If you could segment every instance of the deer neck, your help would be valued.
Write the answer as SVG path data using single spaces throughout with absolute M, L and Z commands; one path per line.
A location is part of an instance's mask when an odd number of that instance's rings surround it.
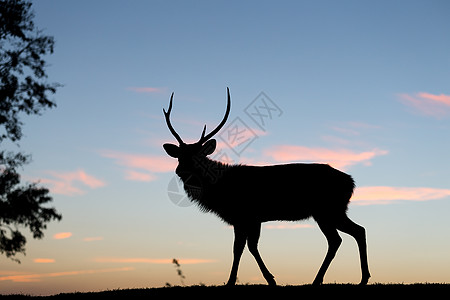
M 203 156 L 198 158 L 194 159 L 194 163 L 193 168 L 186 172 L 177 172 L 177 174 L 181 179 L 183 181 L 185 190 L 191 198 L 198 200 L 200 195 L 204 196 L 204 194 L 208 191 L 210 186 L 218 183 L 223 175 L 230 166 L 221 162 L 215 161 Z
M 194 162 L 194 169 L 195 169 L 193 173 L 201 179 L 202 183 L 206 185 L 216 183 L 221 178 L 228 167 L 228 165 L 218 161 L 212 160 L 207 157 L 202 156 L 195 159 Z

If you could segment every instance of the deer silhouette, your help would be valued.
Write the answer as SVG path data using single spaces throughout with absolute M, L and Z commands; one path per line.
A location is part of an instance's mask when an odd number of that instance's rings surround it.
M 359 250 L 362 278 L 360 284 L 366 285 L 370 277 L 367 260 L 366 239 L 365 229 L 348 218 L 347 208 L 355 186 L 352 177 L 326 164 L 312 164 L 298 163 L 263 166 L 235 165 L 227 164 L 207 158 L 216 149 L 216 140 L 211 138 L 223 127 L 230 113 L 231 103 L 229 90 L 227 87 L 227 106 L 224 118 L 215 129 L 206 135 L 206 124 L 198 141 L 191 144 L 184 143 L 171 124 L 170 115 L 172 108 L 173 92 L 171 96 L 168 111 L 163 110 L 168 128 L 180 145 L 165 143 L 163 147 L 169 156 L 179 159 L 176 173 L 183 182 L 185 190 L 191 201 L 195 202 L 202 211 L 213 213 L 234 228 L 233 262 L 227 285 L 234 285 L 237 279 L 239 262 L 246 244 L 254 257 L 268 285 L 276 285 L 276 281 L 265 265 L 258 251 L 258 242 L 260 235 L 261 223 L 269 221 L 296 221 L 313 217 L 328 241 L 328 251 L 312 284 L 318 285 L 323 282 L 324 276 L 342 241 L 337 230 L 348 234 L 355 238 Z

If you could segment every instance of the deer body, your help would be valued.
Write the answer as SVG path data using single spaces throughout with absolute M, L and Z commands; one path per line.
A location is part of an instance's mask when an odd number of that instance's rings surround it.
M 181 179 L 185 178 L 185 189 L 191 200 L 197 203 L 202 210 L 214 213 L 224 221 L 231 225 L 253 221 L 260 222 L 275 221 L 279 220 L 294 221 L 306 219 L 310 217 L 319 218 L 333 215 L 335 211 L 346 211 L 349 200 L 353 192 L 354 184 L 353 179 L 348 175 L 324 164 L 292 164 L 265 166 L 225 165 L 218 162 L 210 161 L 209 164 L 217 164 L 216 168 L 221 170 L 218 178 L 214 182 L 210 176 L 205 176 L 200 168 Z M 198 182 L 192 184 L 193 178 L 197 178 Z
M 269 221 L 296 221 L 313 217 L 326 237 L 330 247 L 313 283 L 321 284 L 326 271 L 342 241 L 337 230 L 350 234 L 356 239 L 359 249 L 362 275 L 361 284 L 366 284 L 370 276 L 368 268 L 366 248 L 365 229 L 352 221 L 346 215 L 347 207 L 355 186 L 352 177 L 326 164 L 306 164 L 298 163 L 264 166 L 230 165 L 209 159 L 207 156 L 213 153 L 216 147 L 216 141 L 210 138 L 223 126 L 228 116 L 230 107 L 230 97 L 228 91 L 228 103 L 225 118 L 218 127 L 205 137 L 206 125 L 199 141 L 193 144 L 185 144 L 173 128 L 169 118 L 172 105 L 172 94 L 168 113 L 164 111 L 169 129 L 179 142 L 179 146 L 172 144 L 163 144 L 164 148 L 169 155 L 178 159 L 179 163 L 176 173 L 184 183 L 184 188 L 190 199 L 196 203 L 202 211 L 214 213 L 225 222 L 234 227 L 235 237 L 233 250 L 234 258 L 228 285 L 235 285 L 239 261 L 246 243 L 269 285 L 276 285 L 275 280 L 264 264 L 257 248 L 260 232 L 261 223 Z

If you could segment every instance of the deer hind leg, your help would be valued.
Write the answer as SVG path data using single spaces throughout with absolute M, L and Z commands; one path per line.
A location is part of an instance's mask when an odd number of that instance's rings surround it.
M 367 254 L 366 237 L 365 228 L 355 223 L 351 220 L 350 220 L 346 214 L 337 224 L 337 229 L 348 234 L 355 238 L 359 249 L 361 267 L 362 277 L 360 285 L 366 285 L 371 275 L 370 274 L 368 266 Z
M 328 244 L 328 250 L 324 260 L 313 282 L 313 285 L 317 285 L 322 284 L 325 274 L 339 247 L 342 241 L 342 240 L 338 233 L 336 227 L 331 224 L 324 222 L 318 222 L 319 227 L 324 234 L 327 240 Z
M 227 283 L 228 286 L 232 286 L 235 285 L 237 278 L 237 274 L 240 260 L 246 243 L 247 237 L 248 234 L 246 229 L 240 226 L 234 226 L 234 237 L 235 235 L 233 250 L 233 262 L 231 271 L 230 276 Z
M 274 277 L 269 271 L 265 265 L 260 255 L 257 247 L 260 235 L 261 223 L 259 223 L 249 227 L 248 232 L 247 244 L 250 252 L 254 257 L 262 273 L 268 284 L 268 285 L 275 286 L 276 284 Z

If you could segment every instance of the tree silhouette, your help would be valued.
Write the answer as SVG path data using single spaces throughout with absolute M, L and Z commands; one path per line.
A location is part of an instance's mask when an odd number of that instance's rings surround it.
M 54 95 L 59 84 L 47 82 L 46 63 L 43 56 L 53 53 L 54 41 L 53 37 L 44 35 L 35 26 L 33 21 L 34 15 L 31 9 L 31 3 L 21 0 L 0 0 L 0 134 L 0 147 L 7 140 L 17 143 L 22 137 L 22 123 L 20 119 L 20 114 L 40 114 L 42 110 L 56 106 L 55 102 L 49 99 L 49 93 Z M 34 238 L 42 238 L 46 224 L 52 220 L 59 220 L 63 217 L 53 208 L 47 208 L 43 205 L 53 200 L 49 195 L 49 190 L 34 183 L 21 185 L 20 178 L 17 168 L 29 162 L 29 156 L 22 153 L 14 153 L 0 149 L 0 253 L 18 262 L 21 262 L 13 257 L 18 253 L 25 253 L 26 237 L 19 232 L 19 227 L 25 227 L 30 230 Z

